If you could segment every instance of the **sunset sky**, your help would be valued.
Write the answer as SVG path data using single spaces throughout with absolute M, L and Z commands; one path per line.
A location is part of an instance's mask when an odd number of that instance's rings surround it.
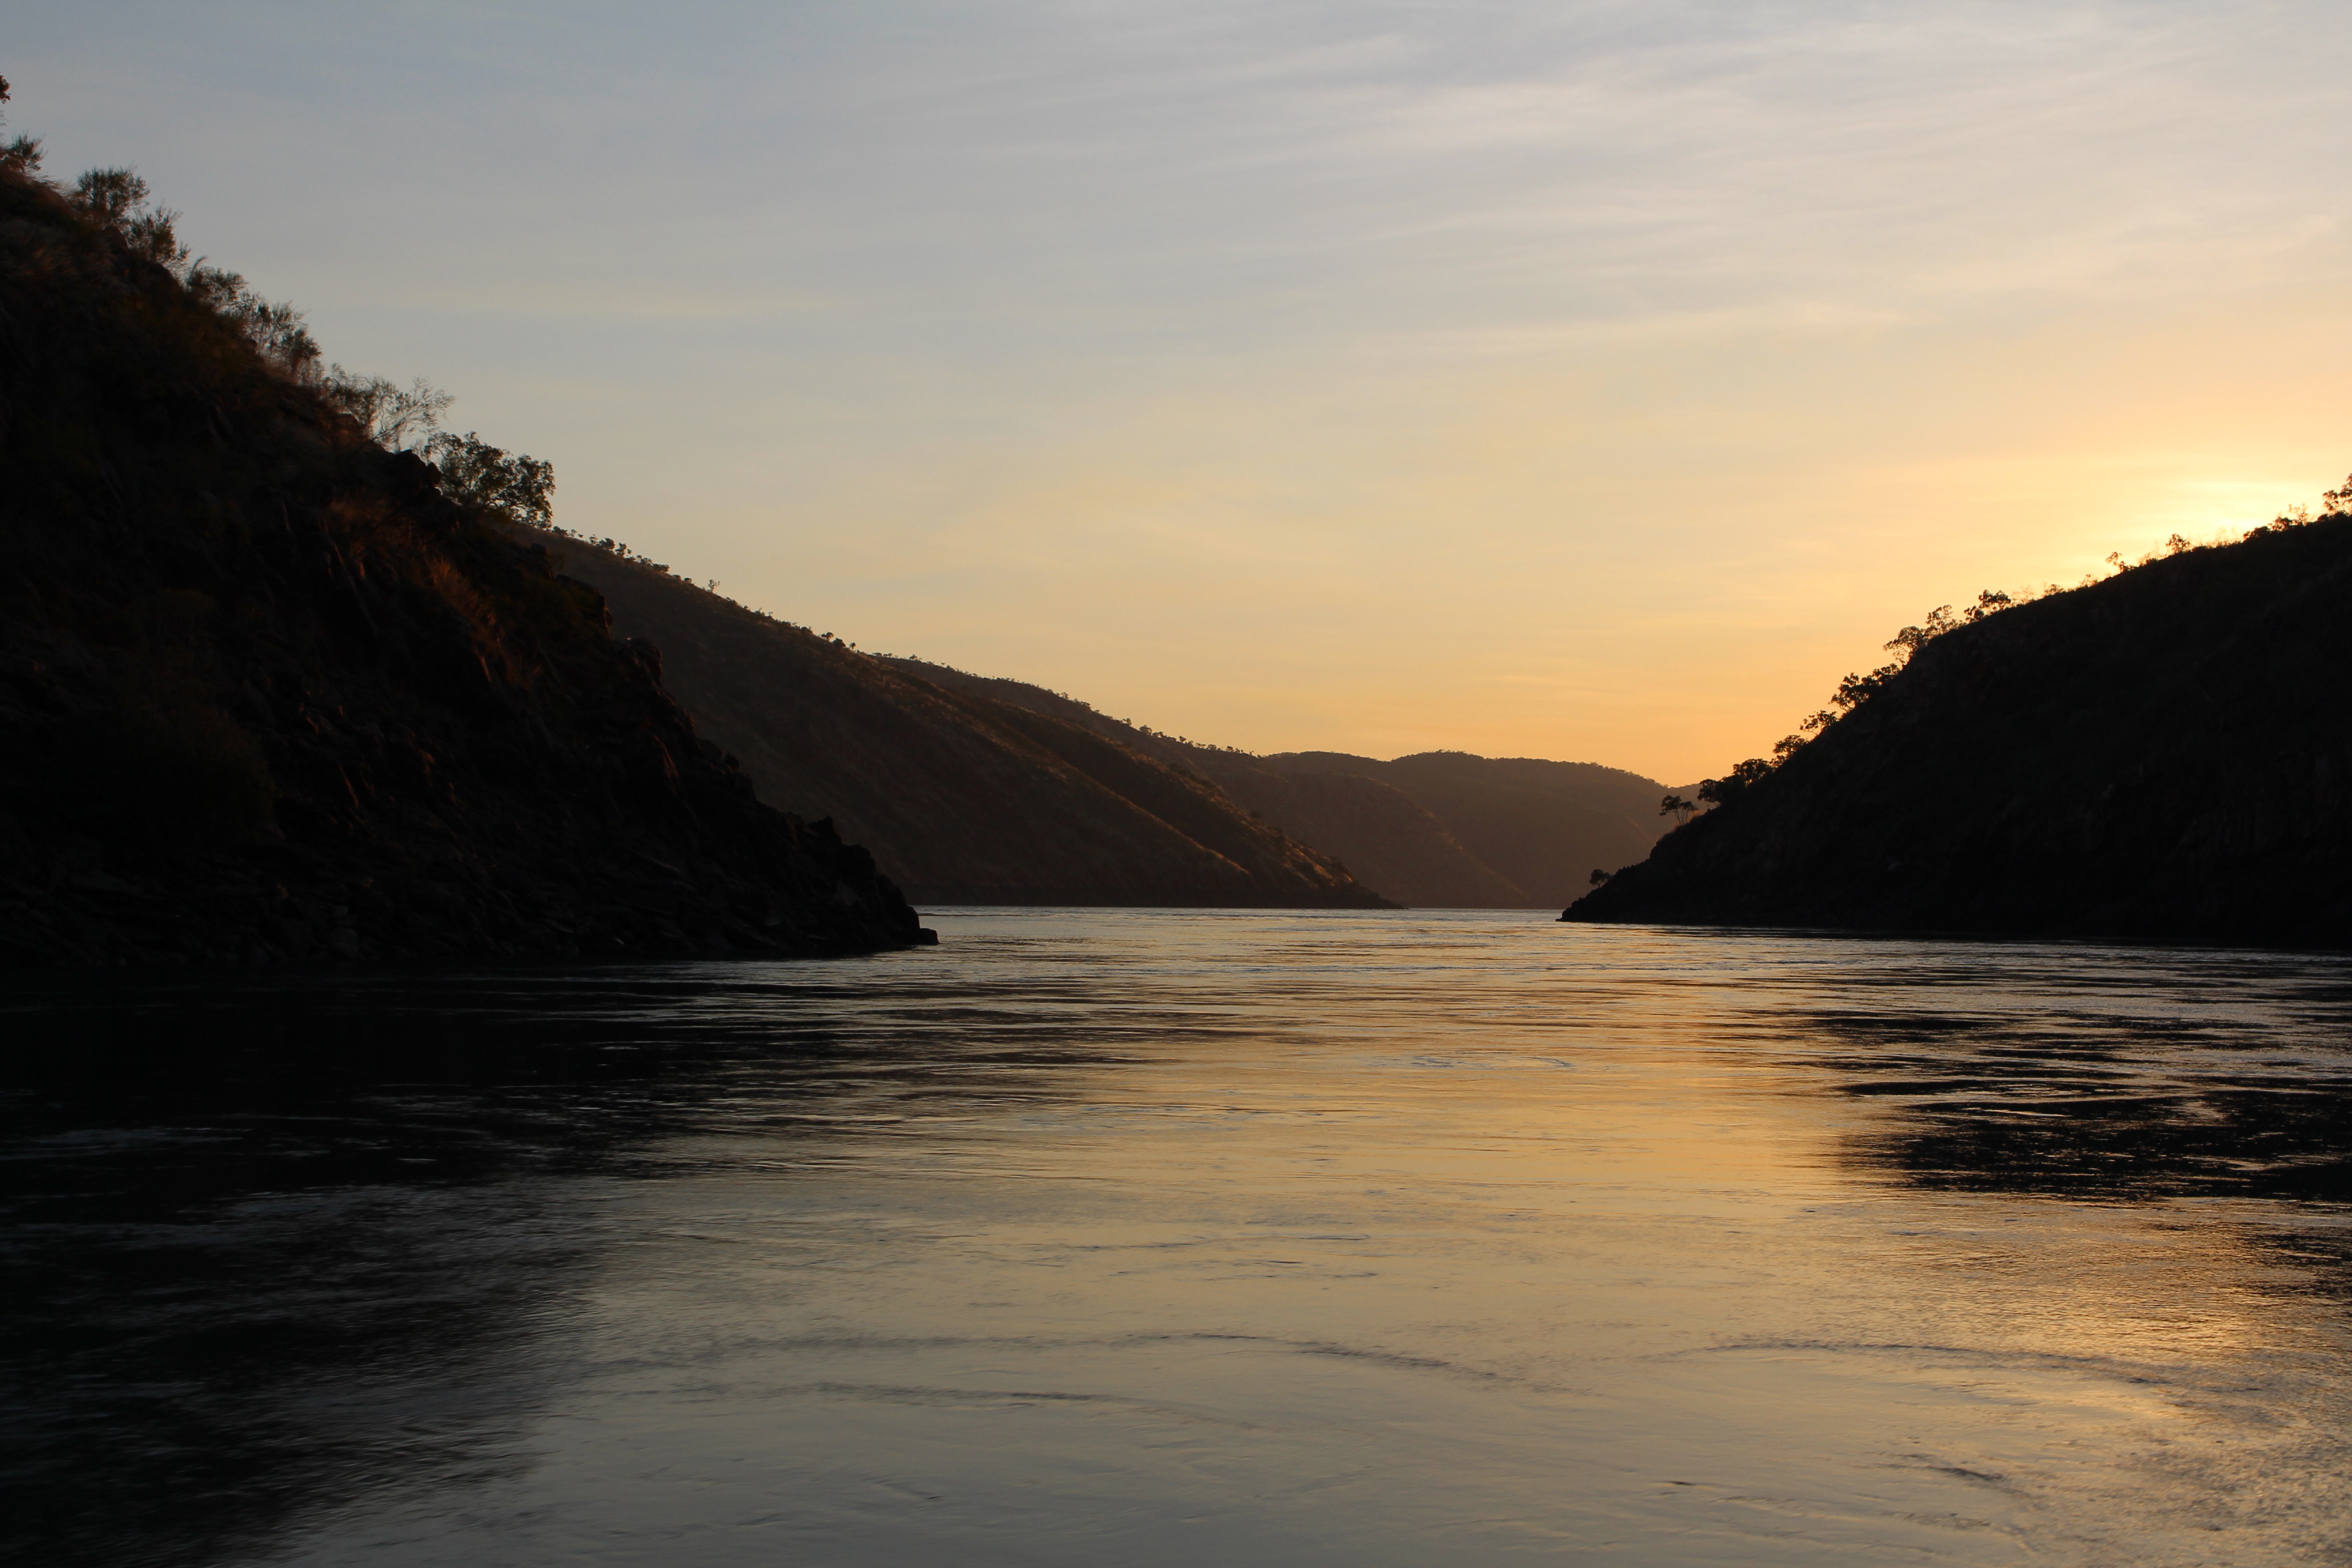
M 304 309 L 331 360 L 456 392 L 455 425 L 555 462 L 561 523 L 624 540 L 741 600 L 862 645 L 1041 682 L 1168 731 L 1255 750 L 1470 751 L 1608 762 L 1678 784 L 1766 750 L 1902 624 L 1982 588 L 2076 582 L 2107 555 L 2260 521 L 2352 469 L 2350 20 L 2339 4 L 2173 3 L 1605 4 L 1552 0 L 891 4 L 0 3 L 0 68 L 16 86 L 9 128 L 47 138 L 52 174 L 135 163 L 201 251 Z

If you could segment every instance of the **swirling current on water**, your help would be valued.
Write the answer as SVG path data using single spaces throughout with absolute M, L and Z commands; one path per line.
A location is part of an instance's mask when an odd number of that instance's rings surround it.
M 1421 1564 L 2279 1564 L 2352 1562 L 2352 962 L 2339 956 L 1561 925 L 1522 911 L 1327 911 L 940 910 L 940 948 L 847 961 L 103 979 L 16 976 L 7 994 L 5 1504 L 26 1560 L 52 1564 L 736 1565 Z

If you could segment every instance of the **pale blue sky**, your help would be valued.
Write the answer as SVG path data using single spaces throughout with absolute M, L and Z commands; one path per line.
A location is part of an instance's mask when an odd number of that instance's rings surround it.
M 331 358 L 455 391 L 457 423 L 557 463 L 562 521 L 621 537 L 747 601 L 863 644 L 1042 681 L 1163 728 L 1225 743 L 1393 752 L 1438 746 L 1609 761 L 1680 782 L 1766 748 L 1899 624 L 1983 586 L 2076 579 L 2109 552 L 2260 519 L 2352 469 L 2343 169 L 2352 167 L 2346 14 L 2323 4 L 1552 4 L 327 5 L 0 1 L 0 68 L 17 84 L 12 127 L 47 138 L 54 172 L 134 163 L 213 258 L 306 309 Z

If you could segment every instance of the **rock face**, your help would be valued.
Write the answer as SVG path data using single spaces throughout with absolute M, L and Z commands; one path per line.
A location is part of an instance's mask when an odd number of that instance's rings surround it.
M 1570 906 L 1563 919 L 1844 927 L 2338 947 L 2352 945 L 2352 517 L 2334 515 L 2151 562 L 2098 584 L 2010 609 L 1929 641 L 1885 688 L 1730 803 L 1666 836 L 1649 858 Z
M 1381 907 L 1386 901 L 1351 878 L 1344 867 L 1247 813 L 1201 775 L 1116 737 L 962 685 L 939 666 L 876 658 L 742 607 L 654 566 L 579 541 L 546 536 L 569 574 L 593 584 L 609 601 L 618 628 L 662 647 L 671 687 L 709 736 L 740 758 L 762 792 L 828 813 L 918 900 L 936 903 L 1204 907 Z
M 545 554 L 444 498 L 418 458 L 387 454 L 300 382 L 271 368 L 231 324 L 42 184 L 0 177 L 0 520 L 8 546 L 0 600 L 0 963 L 866 951 L 920 941 L 916 916 L 861 849 L 756 801 L 750 783 L 663 692 L 653 650 L 614 642 L 596 594 L 557 575 Z

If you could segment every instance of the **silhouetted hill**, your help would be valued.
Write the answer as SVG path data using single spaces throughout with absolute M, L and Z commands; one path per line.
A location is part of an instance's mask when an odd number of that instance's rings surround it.
M 1209 780 L 1242 806 L 1343 863 L 1365 884 L 1395 901 L 1415 907 L 1554 908 L 1585 884 L 1592 868 L 1616 866 L 1645 852 L 1659 832 L 1660 785 L 1636 774 L 1592 764 L 1432 752 L 1385 762 L 1339 753 L 1307 752 L 1265 756 L 1192 743 L 1108 717 L 1083 702 L 1028 683 L 970 674 L 917 659 L 891 661 L 940 684 L 983 694 L 1108 737 Z
M 1444 821 L 1408 793 L 1361 771 L 1286 770 L 1275 757 L 1212 764 L 1209 771 L 1233 796 L 1287 831 L 1345 860 L 1370 885 L 1412 908 L 1517 907 L 1528 901 L 1522 890 L 1467 850 Z
M 2021 605 L 1934 637 L 1874 694 L 1716 811 L 1668 835 L 1649 857 L 1570 907 L 1564 919 L 1855 927 L 2342 946 L 2352 942 L 2352 516 L 2336 515 L 2151 561 L 2093 585 Z
M 513 542 L 488 512 L 446 497 L 440 473 L 412 455 L 390 455 L 321 392 L 297 316 L 254 302 L 237 279 L 190 263 L 128 175 L 84 181 L 74 201 L 34 177 L 29 142 L 0 153 L 0 963 L 874 949 L 917 941 L 916 917 L 861 849 L 764 805 L 663 692 L 651 650 L 614 643 L 595 594 L 553 574 L 544 552 Z
M 995 700 L 985 684 L 919 661 L 879 658 L 742 607 L 654 566 L 582 541 L 550 537 L 568 572 L 603 592 L 621 629 L 664 649 L 667 681 L 711 737 L 739 758 L 764 792 L 823 809 L 864 845 L 920 902 L 1229 907 L 1377 907 L 1384 901 L 1334 862 L 1239 809 L 1211 783 L 1145 749 L 1034 707 Z
M 1268 764 L 1290 775 L 1354 773 L 1390 785 L 1423 805 L 1472 858 L 1501 879 L 1509 890 L 1507 896 L 1458 898 L 1446 901 L 1463 907 L 1555 907 L 1587 886 L 1591 869 L 1618 866 L 1647 851 L 1664 826 L 1657 816 L 1663 787 L 1643 776 L 1598 764 L 1518 758 L 1487 758 L 1457 752 L 1434 752 L 1383 762 L 1336 753 L 1288 753 L 1266 758 Z

